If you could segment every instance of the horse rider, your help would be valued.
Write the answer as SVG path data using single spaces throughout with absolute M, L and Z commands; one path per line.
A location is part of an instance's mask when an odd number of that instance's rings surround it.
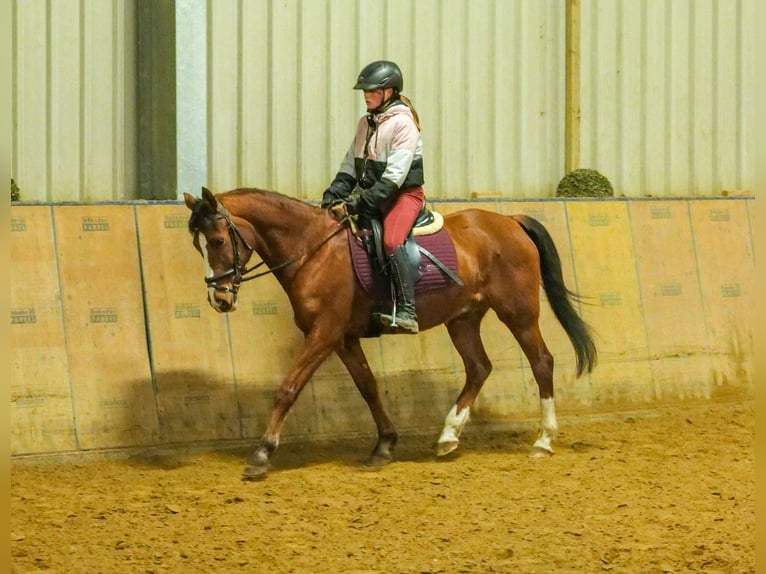
M 422 144 L 418 115 L 408 98 L 402 95 L 403 77 L 400 68 L 393 61 L 381 60 L 370 63 L 361 70 L 353 89 L 362 90 L 367 111 L 359 120 L 354 138 L 333 181 L 323 195 L 322 208 L 332 208 L 342 204 L 348 214 L 381 219 L 383 223 L 383 242 L 394 287 L 396 301 L 395 314 L 381 314 L 377 317 L 384 324 L 397 327 L 405 332 L 417 333 L 419 329 L 415 308 L 414 286 L 415 280 L 407 262 L 404 243 L 425 203 Z

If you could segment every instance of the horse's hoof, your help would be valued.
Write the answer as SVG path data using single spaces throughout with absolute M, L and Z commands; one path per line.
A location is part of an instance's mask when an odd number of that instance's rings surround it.
M 443 457 L 451 453 L 457 449 L 459 445 L 459 441 L 447 441 L 438 443 L 437 448 L 437 457 Z
M 391 463 L 393 458 L 389 457 L 380 455 L 371 455 L 363 464 L 363 469 L 368 470 L 377 470 Z
M 545 458 L 549 457 L 553 455 L 553 450 L 547 450 L 541 447 L 537 446 L 533 446 L 529 456 L 533 458 Z
M 250 481 L 263 479 L 267 474 L 269 469 L 269 465 L 247 465 L 243 471 L 242 478 L 244 480 L 248 480 Z

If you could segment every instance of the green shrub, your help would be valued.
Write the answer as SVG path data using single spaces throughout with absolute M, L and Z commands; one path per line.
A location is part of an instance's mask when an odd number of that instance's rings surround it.
M 614 197 L 614 192 L 613 187 L 607 178 L 597 171 L 592 169 L 578 169 L 569 173 L 559 182 L 556 193 L 557 197 Z

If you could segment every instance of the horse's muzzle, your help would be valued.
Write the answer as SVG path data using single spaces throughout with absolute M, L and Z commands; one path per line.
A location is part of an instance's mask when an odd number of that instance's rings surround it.
M 221 295 L 216 292 L 208 297 L 209 303 L 216 311 L 221 313 L 232 312 L 236 310 L 238 302 L 238 297 L 234 293 Z
M 231 269 L 227 271 L 211 277 L 206 277 L 205 280 L 208 290 L 208 303 L 218 312 L 231 312 L 236 310 L 238 302 L 238 292 L 241 280 L 241 276 L 236 269 Z M 231 277 L 229 285 L 219 285 L 219 280 Z
M 237 286 L 228 286 L 224 287 L 210 284 L 208 287 L 208 302 L 216 311 L 222 313 L 235 311 L 238 304 L 238 291 Z

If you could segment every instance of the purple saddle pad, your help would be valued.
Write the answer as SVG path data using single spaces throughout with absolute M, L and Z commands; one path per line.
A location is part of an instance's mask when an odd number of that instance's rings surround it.
M 381 297 L 388 293 L 389 278 L 381 276 L 372 265 L 369 257 L 361 241 L 354 236 L 349 228 L 348 237 L 352 262 L 356 278 L 367 293 L 374 297 Z M 416 243 L 425 249 L 456 275 L 458 274 L 456 252 L 450 236 L 444 228 L 433 234 L 419 236 L 415 237 Z M 416 284 L 414 293 L 418 294 L 439 289 L 456 284 L 448 277 L 426 256 L 421 253 L 421 262 L 424 272 L 420 280 Z

